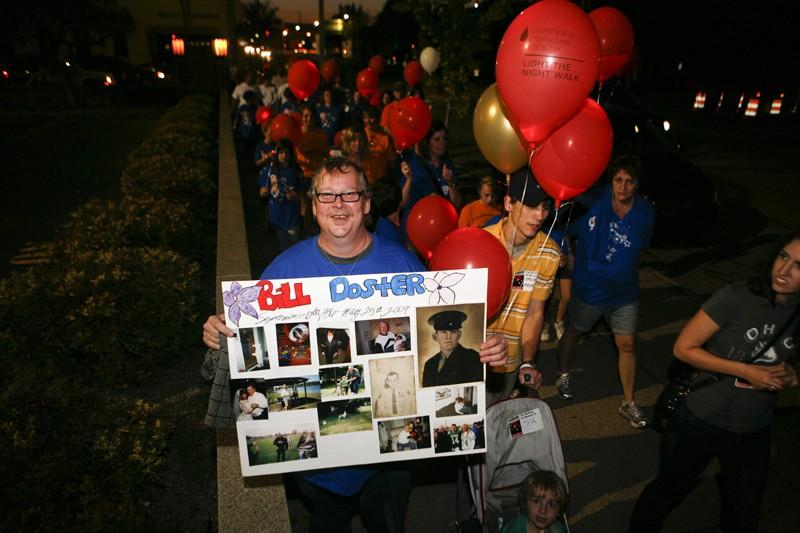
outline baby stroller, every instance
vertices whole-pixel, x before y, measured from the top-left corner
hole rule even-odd
[[[477,512],[477,517],[485,531],[496,532],[523,510],[518,505],[518,495],[521,484],[531,472],[550,469],[567,482],[561,443],[555,420],[549,407],[544,401],[535,398],[521,397],[498,402],[487,409],[486,426],[487,452],[482,463],[471,465],[468,470],[470,490]],[[561,516],[563,523],[568,532],[566,516]]]

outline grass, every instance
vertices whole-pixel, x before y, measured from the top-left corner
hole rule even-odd
[[[331,415],[320,419],[320,431],[321,435],[328,435],[355,432],[364,431],[370,431],[372,427],[371,405],[367,404],[358,407],[355,413],[348,412],[347,417],[340,420],[338,415]]]

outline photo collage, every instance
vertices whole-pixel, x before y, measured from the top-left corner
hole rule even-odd
[[[228,345],[231,364],[231,403],[238,430],[243,475],[247,476],[426,457],[458,453],[479,453],[485,450],[484,421],[484,369],[477,352],[485,333],[485,305],[481,303],[416,307],[406,306],[405,313],[343,322],[316,320],[277,322],[236,329]]]

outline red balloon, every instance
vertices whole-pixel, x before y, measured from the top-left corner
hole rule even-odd
[[[433,271],[460,269],[488,268],[487,303],[487,318],[494,316],[501,310],[507,299],[511,289],[512,279],[512,266],[508,252],[499,240],[487,232],[479,228],[465,227],[456,230],[447,235],[435,248],[429,263],[429,269]]]
[[[596,81],[600,49],[599,40],[592,21],[582,9],[568,0],[545,0],[533,4],[516,17],[506,31],[499,46],[496,61],[496,77],[498,90],[512,123],[532,149],[543,142],[549,134],[573,116],[579,109]]]
[[[369,104],[374,107],[379,107],[381,103],[381,93],[379,92],[375,92],[369,99]]]
[[[613,143],[613,133],[610,121],[602,107],[591,99],[585,99],[583,107],[577,115],[552,134],[533,158],[530,166],[537,180],[543,189],[560,204],[564,200],[574,197],[589,188],[602,174],[610,159]]]
[[[260,125],[264,122],[269,121],[273,117],[274,113],[270,107],[266,106],[260,106],[256,112],[256,123]]]
[[[412,206],[407,219],[406,228],[409,239],[419,253],[426,259],[430,259],[434,248],[447,235],[458,228],[458,216],[456,208],[451,203],[440,196],[431,195],[421,199]]]
[[[409,85],[409,86],[413,87],[421,83],[424,78],[424,70],[420,63],[416,61],[411,61],[405,66],[404,71],[404,78]]]
[[[294,95],[300,99],[304,100],[313,94],[319,86],[320,82],[320,75],[316,65],[310,61],[305,59],[296,61],[290,68],[288,72],[288,84]]]
[[[389,129],[396,148],[402,150],[414,145],[423,139],[431,126],[432,118],[431,112],[427,104],[420,98],[416,96],[410,96],[395,102],[390,111],[389,118]]]
[[[326,59],[322,64],[321,73],[322,77],[325,81],[330,83],[337,77],[339,73],[339,69],[338,65],[334,59]]]
[[[270,126],[270,135],[272,142],[276,142],[284,138],[288,138],[295,147],[298,146],[301,135],[301,127],[299,122],[292,116],[288,114],[282,113],[275,117]]]
[[[377,72],[371,68],[366,68],[359,72],[356,79],[356,85],[358,90],[364,97],[368,99],[378,92],[379,88],[379,81]]]
[[[619,73],[629,61],[634,48],[634,33],[631,23],[623,13],[613,7],[601,7],[590,12],[589,16],[595,26],[600,42],[600,51],[598,80],[602,82]]]
[[[375,55],[370,58],[368,63],[368,67],[373,69],[378,75],[382,75],[385,69],[385,62],[383,57],[379,55]]]

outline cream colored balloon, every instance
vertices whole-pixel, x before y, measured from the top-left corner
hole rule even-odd
[[[438,51],[434,48],[429,46],[422,50],[420,57],[420,63],[426,72],[430,74],[436,70],[440,64],[441,57]]]
[[[500,99],[496,84],[492,84],[483,93],[476,105],[473,117],[473,132],[479,148],[486,159],[496,168],[505,174],[509,174],[521,168],[528,163],[528,154],[520,138],[508,119]]]

